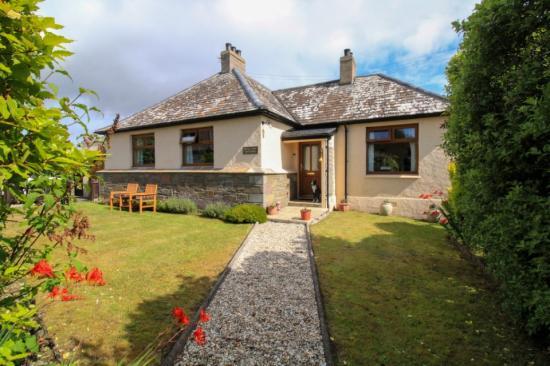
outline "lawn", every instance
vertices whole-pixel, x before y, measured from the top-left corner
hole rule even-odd
[[[95,241],[80,241],[79,245],[89,252],[78,257],[81,261],[90,266],[98,266],[103,272],[107,283],[104,287],[79,286],[74,291],[84,298],[73,302],[52,302],[41,297],[39,304],[45,306],[43,311],[45,323],[65,357],[71,360],[79,360],[79,364],[112,364],[123,358],[132,359],[156,339],[157,335],[168,328],[172,322],[170,313],[173,306],[183,306],[190,315],[205,297],[216,279],[244,238],[251,226],[228,224],[216,219],[207,219],[192,215],[180,215],[148,212],[143,214],[114,211],[109,211],[108,207],[89,203],[81,203],[77,205],[91,220],[91,233],[96,236]]]
[[[457,251],[447,242],[443,228],[437,225],[396,217],[385,217],[356,212],[335,212],[322,222],[312,227],[314,249],[331,337],[337,353],[339,365],[538,365],[549,364],[548,354],[535,347],[500,311],[497,297],[483,274],[460,257]]]

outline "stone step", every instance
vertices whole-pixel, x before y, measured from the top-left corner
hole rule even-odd
[[[322,204],[318,202],[304,201],[289,201],[288,204],[288,206],[295,207],[323,207],[320,205]]]

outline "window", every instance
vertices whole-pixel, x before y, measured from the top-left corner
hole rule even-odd
[[[183,166],[212,166],[214,161],[213,150],[213,127],[206,127],[208,128],[188,129],[182,131],[181,140],[183,147]]]
[[[367,128],[367,174],[392,174],[417,173],[418,169],[418,124],[413,125],[408,125],[385,127],[379,127]]]
[[[155,166],[155,159],[154,134],[146,134],[142,135],[136,135],[132,136],[133,165],[135,167]]]

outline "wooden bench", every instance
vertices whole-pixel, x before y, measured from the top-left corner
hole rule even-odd
[[[157,206],[157,188],[158,188],[156,184],[147,184],[144,192],[134,194],[135,199],[138,200],[139,206],[139,211],[141,214],[144,208],[152,208],[154,213],[156,212]],[[130,205],[131,208],[131,202]]]
[[[140,186],[136,183],[128,183],[125,191],[114,191],[110,192],[110,208],[112,211],[114,202],[118,195],[119,210],[121,209],[122,201],[122,196],[126,196],[131,195],[138,192]]]

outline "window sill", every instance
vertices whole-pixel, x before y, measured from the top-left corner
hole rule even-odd
[[[364,177],[369,178],[377,178],[375,179],[382,178],[386,178],[390,179],[392,178],[407,179],[420,179],[421,177],[420,175],[416,174],[368,174]]]

